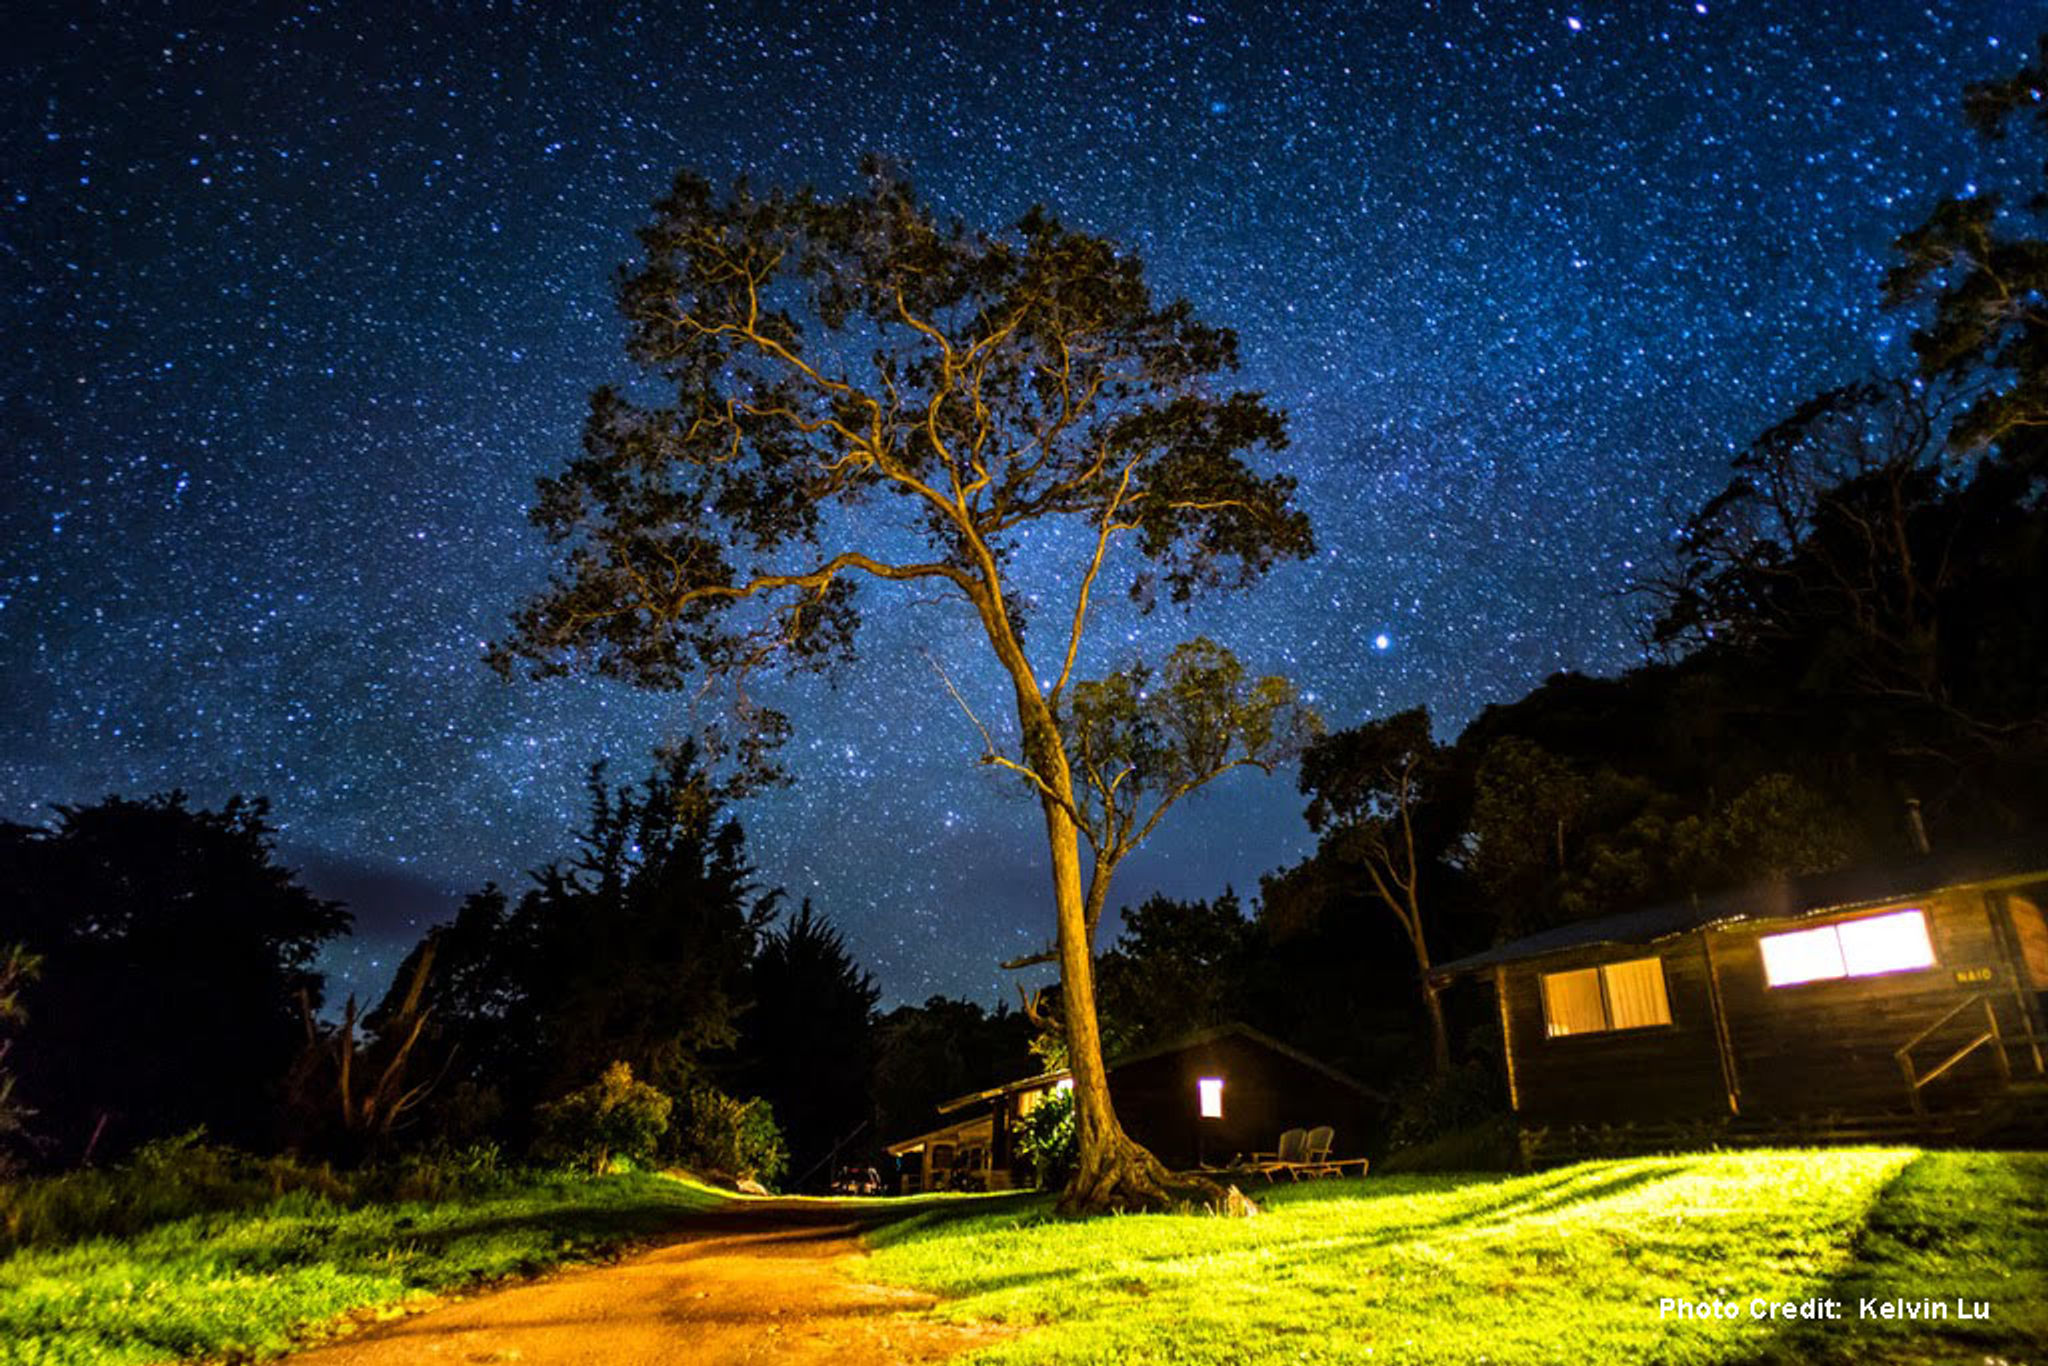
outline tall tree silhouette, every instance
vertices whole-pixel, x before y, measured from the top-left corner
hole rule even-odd
[[[693,747],[667,754],[642,783],[614,788],[599,765],[590,774],[587,823],[575,834],[576,852],[533,873],[534,886],[513,904],[494,886],[470,896],[451,923],[434,928],[401,966],[391,993],[365,1023],[379,1038],[405,1028],[420,1010],[433,1012],[418,1050],[423,1057],[454,1057],[451,1079],[498,1090],[511,1117],[593,1080],[613,1061],[625,1061],[638,1076],[673,1092],[701,1078],[713,1055],[725,1056],[739,1040],[739,1020],[748,1003],[747,970],[778,893],[760,891],[745,853],[744,833],[704,774]],[[430,953],[433,965],[410,1017],[405,1008],[416,970]]]
[[[58,1161],[115,1156],[137,1142],[203,1125],[222,1140],[254,1145],[274,1140],[284,1079],[302,1044],[301,994],[317,1003],[323,979],[311,967],[320,945],[346,930],[351,919],[339,905],[313,896],[276,859],[266,803],[235,796],[218,810],[195,809],[177,792],[138,800],[112,797],[92,806],[58,806],[54,827],[0,826],[0,943],[18,942],[41,959],[40,977],[20,992],[33,1026],[10,1053],[21,1095]]]
[[[900,179],[873,169],[867,189],[839,199],[738,186],[725,195],[684,174],[640,234],[645,258],[622,278],[618,295],[649,402],[608,386],[593,395],[582,455],[542,484],[533,516],[558,551],[557,577],[520,611],[493,661],[547,675],[585,669],[655,689],[682,689],[701,677],[734,681],[762,663],[813,669],[849,660],[873,592],[895,587],[880,609],[897,615],[937,593],[1004,684],[1015,733],[988,737],[983,761],[1017,775],[1040,807],[1050,859],[1064,1022],[1075,1073],[1081,1157],[1066,1208],[1153,1207],[1171,1200],[1168,1173],[1124,1133],[1112,1107],[1100,1044],[1079,837],[1083,816],[1068,744],[1069,704],[1099,592],[1120,584],[1142,607],[1256,581],[1280,561],[1309,555],[1313,540],[1288,478],[1258,470],[1248,455],[1283,444],[1283,419],[1256,395],[1223,386],[1238,354],[1233,334],[1198,321],[1188,303],[1155,301],[1137,259],[1034,209],[1006,231],[976,231],[939,217]],[[779,735],[787,723],[736,691],[756,735]],[[1027,635],[1037,603],[1060,601],[1052,631]]]
[[[789,1145],[791,1177],[801,1180],[843,1140],[851,1151],[876,1137],[862,1132],[870,1118],[868,1101],[874,1062],[874,1013],[880,990],[851,956],[839,931],[806,900],[798,912],[763,936],[751,977],[753,1002],[742,1023],[742,1087],[769,1100]]]

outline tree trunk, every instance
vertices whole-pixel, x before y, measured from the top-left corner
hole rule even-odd
[[[1422,992],[1431,1035],[1432,1057],[1432,1076],[1444,1077],[1450,1071],[1450,1051],[1447,1029],[1440,997],[1440,987],[1427,976],[1427,966],[1425,962]]]
[[[1154,1155],[1123,1132],[1112,1105],[1096,1007],[1091,938],[1080,871],[1077,827],[1065,809],[1049,796],[1041,799],[1051,852],[1063,1013],[1077,1129],[1078,1167],[1057,1206],[1063,1215],[1165,1210],[1190,1205],[1222,1210],[1230,1206],[1226,1188],[1200,1175],[1175,1177]],[[1038,772],[1058,791],[1071,789],[1064,754],[1054,737],[1050,754],[1043,739],[1030,756]]]
[[[1069,1065],[1074,1079],[1074,1099],[1079,1153],[1076,1171],[1059,1202],[1059,1212],[1070,1215],[1171,1209],[1183,1205],[1224,1209],[1228,1192],[1217,1183],[1201,1176],[1174,1177],[1152,1153],[1125,1134],[1113,1109],[1096,1008],[1092,953],[1079,872],[1077,832],[1062,808],[1047,800],[1044,804],[1053,862],[1063,1009]]]

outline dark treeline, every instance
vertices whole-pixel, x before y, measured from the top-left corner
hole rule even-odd
[[[1266,877],[1251,916],[1231,896],[1190,904],[1155,900],[1137,909],[1103,967],[1103,997],[1121,1040],[1136,1044],[1234,1014],[1377,1079],[1488,1052],[1492,1023],[1446,1016],[1425,967],[1548,926],[1866,860],[1907,859],[1924,846],[1983,847],[2048,824],[2048,289],[2048,178],[1939,204],[1904,236],[1884,287],[1887,306],[1921,310],[1910,370],[1846,379],[1802,402],[1740,452],[1726,486],[1683,521],[1663,572],[1640,584],[1657,661],[1608,680],[1561,674],[1516,702],[1488,707],[1453,741],[1440,741],[1422,710],[1369,721],[1321,738],[1303,757],[1298,781],[1319,846],[1309,860]],[[1987,139],[2048,132],[2048,37],[2034,65],[1965,92],[1965,115]]]
[[[586,817],[567,854],[535,871],[518,895],[488,884],[410,950],[381,1001],[326,1010],[314,956],[351,925],[345,909],[310,895],[276,859],[266,806],[236,798],[217,811],[197,809],[181,794],[60,808],[49,826],[0,825],[0,1053],[0,1135],[11,1164],[51,1169],[121,1160],[141,1144],[201,1130],[218,1142],[352,1163],[484,1143],[553,1158],[642,1154],[730,1176],[815,1186],[878,1153],[878,1137],[921,1122],[939,1100],[1032,1065],[1023,1015],[942,998],[878,1013],[879,992],[827,918],[760,883],[727,802],[686,746],[637,784],[614,786],[593,769]]]
[[[1430,965],[1544,927],[1793,874],[1987,843],[2048,827],[2048,178],[2012,193],[1945,200],[1900,242],[1886,301],[1921,310],[1914,366],[1898,374],[1843,377],[1748,444],[1722,490],[1685,518],[1663,572],[1640,584],[1653,662],[1606,680],[1565,673],[1442,738],[1421,709],[1351,722],[1306,746],[1297,781],[1315,853],[1262,878],[1256,895],[1132,905],[1101,961],[1102,1024],[1110,1054],[1239,1019],[1382,1085],[1436,1075],[1417,1095],[1484,1091],[1495,1024],[1431,986]],[[384,999],[328,1008],[314,958],[351,920],[277,864],[265,804],[239,798],[205,811],[178,794],[61,808],[48,826],[0,825],[0,1141],[11,1161],[51,1167],[116,1160],[142,1143],[204,1128],[222,1142],[355,1162],[406,1149],[483,1144],[600,1164],[620,1154],[812,1187],[927,1124],[937,1101],[1028,1072],[1058,1054],[1029,1013],[940,998],[878,1014],[878,991],[824,914],[786,901],[753,867],[728,793],[687,747],[624,787],[592,772],[587,816],[563,854],[509,890],[487,885],[411,950]],[[1985,136],[2048,131],[2048,45],[2034,66],[1968,92],[1966,113]]]

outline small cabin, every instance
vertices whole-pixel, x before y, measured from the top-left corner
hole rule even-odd
[[[1324,1063],[1248,1026],[1232,1023],[1193,1033],[1163,1045],[1119,1056],[1108,1063],[1112,1100],[1125,1131],[1175,1170],[1225,1164],[1236,1154],[1273,1149],[1282,1130],[1333,1125],[1337,1156],[1361,1154],[1380,1126],[1386,1097]],[[1056,1070],[944,1101],[937,1109],[949,1121],[932,1130],[888,1145],[887,1152],[903,1165],[902,1190],[1007,1189],[1029,1185],[1030,1174],[1014,1146],[1018,1123],[1053,1093],[1072,1088],[1071,1074]]]
[[[2044,1005],[2048,1005],[2048,848],[1993,858],[1951,859],[1785,880],[1738,893],[1558,927],[1437,968],[1438,980],[1487,978],[1496,994],[1509,1096],[1530,1152],[1555,1131],[1630,1126],[1654,1135],[1716,1123],[1731,1137],[1969,1137],[1971,1118],[1999,1112],[2000,1102],[2044,1075]]]

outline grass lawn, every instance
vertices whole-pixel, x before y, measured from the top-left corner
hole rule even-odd
[[[634,1174],[595,1179],[537,1178],[492,1195],[433,1203],[373,1204],[351,1209],[309,1194],[292,1194],[259,1208],[195,1216],[150,1228],[132,1237],[90,1239],[62,1247],[24,1249],[0,1262],[0,1363],[149,1363],[197,1356],[243,1358],[276,1355],[349,1311],[397,1305],[418,1296],[591,1257],[672,1228],[681,1215],[718,1205],[725,1197],[709,1189],[659,1175]]]
[[[1050,1219],[1048,1201],[924,1213],[877,1234],[873,1274],[952,1296],[939,1313],[1028,1325],[1028,1330],[977,1359],[1002,1362],[1837,1363],[2048,1361],[2048,1155],[1859,1150],[1753,1152],[1592,1162],[1530,1176],[1400,1176],[1260,1189],[1266,1213],[1252,1220],[1164,1215],[1070,1223]],[[1749,1317],[1752,1300],[1802,1301],[1816,1296],[1843,1302],[1839,1322],[1761,1321]],[[1943,1300],[1951,1317],[1941,1321],[1858,1319],[1860,1297]],[[1732,1302],[1741,1318],[1703,1321],[1659,1316],[1665,1297]],[[1956,1298],[1990,1303],[1988,1321],[1957,1319]]]

